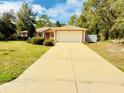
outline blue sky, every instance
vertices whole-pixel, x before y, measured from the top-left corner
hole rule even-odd
[[[32,5],[33,11],[34,11],[40,14],[40,15],[42,14],[46,14],[52,19],[50,20],[57,21],[57,20],[64,23],[67,23],[70,17],[71,16],[75,14],[79,15],[83,6],[83,2],[86,0],[26,0]],[[0,0],[0,10],[1,14],[3,12],[10,11],[8,10],[12,9],[16,12],[18,11],[21,6],[21,5],[23,1],[24,0]]]
[[[41,6],[42,4],[42,6],[48,8],[46,9],[53,7],[58,4],[62,3],[66,3],[67,0],[35,0],[35,3],[39,4],[39,2]]]

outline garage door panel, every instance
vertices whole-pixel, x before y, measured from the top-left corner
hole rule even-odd
[[[57,41],[60,42],[82,42],[82,31],[57,31]]]

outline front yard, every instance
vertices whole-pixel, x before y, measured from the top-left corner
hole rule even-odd
[[[10,81],[16,78],[22,73],[33,63],[42,55],[51,47],[48,47],[40,45],[36,45],[28,44],[27,42],[21,41],[10,41],[8,42],[0,42],[0,84]]]
[[[107,60],[112,64],[124,72],[124,46],[120,45],[118,45],[111,42],[113,41],[105,41],[101,42],[93,43],[86,44],[87,46],[91,48],[91,49],[95,51],[100,55]]]

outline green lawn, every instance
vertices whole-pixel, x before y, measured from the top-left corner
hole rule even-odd
[[[90,43],[86,44],[87,46],[91,48],[91,49],[95,51],[100,55],[107,60],[112,64],[116,66],[118,68],[124,72],[124,46],[120,45],[113,44],[111,41],[105,41],[101,42],[95,43]]]
[[[10,41],[8,42],[0,42],[0,84],[10,81],[16,78],[22,73],[33,63],[42,55],[51,47],[49,47],[38,45],[34,45],[26,43],[28,42],[20,41]]]

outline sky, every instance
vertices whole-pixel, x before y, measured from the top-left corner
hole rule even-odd
[[[27,0],[27,1],[32,7],[33,11],[37,12],[40,15],[47,14],[50,18],[51,20],[55,21],[59,21],[63,23],[67,23],[68,22],[70,17],[75,14],[78,15],[80,15],[83,5],[83,2],[86,0]],[[16,11],[15,12],[19,11],[20,8],[22,3],[25,0],[0,0],[0,13],[6,12],[12,10]]]

